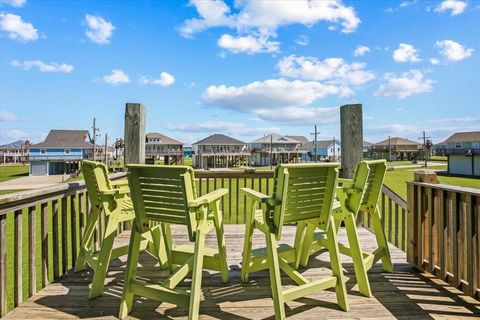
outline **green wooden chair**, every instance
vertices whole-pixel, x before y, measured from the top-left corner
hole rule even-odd
[[[307,295],[314,292],[334,287],[336,292],[338,304],[345,312],[349,309],[339,251],[336,238],[337,234],[331,211],[335,196],[335,190],[337,183],[339,164],[293,164],[279,165],[275,171],[273,196],[269,196],[247,188],[241,188],[242,192],[252,201],[247,217],[245,239],[242,259],[241,280],[244,282],[248,281],[249,273],[265,269],[269,269],[276,319],[285,319],[284,303]],[[298,261],[301,251],[297,248],[286,245],[277,246],[276,240],[280,240],[283,225],[301,222],[311,224],[325,231],[328,236],[327,247],[330,257],[333,275],[313,282],[309,281],[290,265]],[[266,237],[266,249],[252,250],[252,237],[254,229],[260,230]],[[280,270],[286,273],[299,286],[285,290],[282,289]],[[264,209],[259,208],[260,203]]]
[[[341,253],[352,257],[355,272],[360,292],[367,297],[371,297],[371,290],[367,274],[374,264],[381,259],[385,271],[394,272],[384,231],[382,227],[380,214],[377,203],[380,196],[386,170],[386,164],[384,160],[377,161],[363,161],[358,165],[353,179],[340,179],[339,196],[341,205],[336,208],[333,213],[337,233],[341,223],[344,223],[348,240],[348,245],[338,244]],[[306,267],[310,255],[327,246],[327,236],[321,232],[314,234],[315,229],[314,225],[298,224],[295,242],[301,252],[300,257],[300,264]],[[356,221],[359,210],[370,216],[377,243],[377,249],[372,252],[362,251],[357,231]]]
[[[82,163],[82,170],[87,189],[91,207],[77,257],[75,268],[76,272],[84,270],[87,264],[91,267],[94,273],[93,279],[89,296],[92,299],[102,294],[103,290],[106,273],[111,259],[127,254],[128,250],[128,246],[123,246],[113,249],[113,245],[117,232],[119,224],[125,222],[134,220],[134,213],[131,200],[128,195],[129,191],[126,180],[117,182],[109,181],[107,168],[103,163],[84,160]],[[154,232],[146,234],[142,241],[141,250],[148,249],[152,254],[158,258],[160,263],[163,268],[168,265],[167,256],[161,248],[153,245],[153,237],[162,241],[160,226],[157,226]],[[102,214],[104,215],[105,226],[101,235],[100,248],[96,252],[93,240],[96,226],[99,222]],[[162,246],[163,242],[157,242]]]
[[[126,316],[131,311],[134,294],[148,298],[171,303],[184,307],[189,307],[189,319],[197,319],[199,314],[202,274],[203,268],[221,272],[223,282],[228,282],[229,272],[226,257],[226,249],[224,237],[222,215],[220,208],[220,201],[223,196],[228,193],[228,189],[219,189],[197,198],[193,168],[185,166],[165,166],[132,165],[128,167],[128,177],[135,214],[135,218],[130,241],[128,260],[125,275],[125,279],[119,315],[120,319]],[[136,278],[140,242],[142,233],[149,231],[148,220],[156,221],[162,223],[167,255],[172,267],[172,274],[162,284],[154,284]],[[173,247],[169,229],[169,224],[186,225],[189,240],[195,244]],[[214,228],[216,232],[218,249],[205,248],[205,235]],[[192,270],[192,282],[190,292],[174,288],[188,275]],[[174,264],[178,266],[173,269]]]

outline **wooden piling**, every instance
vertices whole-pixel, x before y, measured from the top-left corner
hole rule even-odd
[[[344,105],[340,107],[341,135],[341,146],[342,150],[341,159],[341,164],[342,168],[341,173],[341,178],[353,178],[354,172],[359,162],[361,162],[363,157],[363,129],[362,108],[362,104],[350,104],[348,105]]]
[[[127,103],[125,110],[125,122],[124,141],[125,145],[124,150],[124,159],[125,165],[132,164],[145,164],[145,138],[146,116],[146,109],[142,104],[134,103]]]

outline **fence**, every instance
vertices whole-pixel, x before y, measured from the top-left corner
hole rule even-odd
[[[470,296],[480,298],[480,190],[446,185],[417,182],[407,182],[408,213],[408,232],[407,261],[419,269],[427,271],[448,282]]]

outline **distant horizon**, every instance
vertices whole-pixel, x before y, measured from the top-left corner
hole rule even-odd
[[[311,142],[314,125],[318,125],[318,140],[340,139],[339,105],[362,102],[364,114],[364,140],[372,144],[393,136],[420,142],[423,130],[437,145],[455,132],[480,131],[480,90],[478,76],[480,69],[480,3],[465,0],[358,2],[349,0],[277,2],[269,1],[187,1],[181,2],[155,1],[50,1],[0,0],[0,146],[19,140],[29,140],[33,143],[42,142],[51,129],[91,130],[94,116],[100,129],[100,142],[108,133],[110,146],[123,132],[125,103],[142,103],[147,109],[147,132],[159,132],[189,145],[214,133],[222,133],[247,143],[272,132],[284,135],[303,135]]]

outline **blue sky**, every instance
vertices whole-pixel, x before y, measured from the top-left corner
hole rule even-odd
[[[437,143],[456,131],[480,130],[480,2],[455,0],[439,1],[285,1],[277,2],[247,1],[46,1],[0,0],[0,143],[23,139],[41,142],[50,129],[89,129],[95,116],[101,135],[108,133],[110,142],[122,135],[125,102],[143,103],[147,109],[147,131],[161,132],[190,144],[212,133],[225,133],[248,142],[270,132],[308,136],[315,124],[319,124],[320,140],[339,136],[339,105],[362,102],[364,110],[364,138],[375,143],[391,135],[417,140],[423,130]]]

